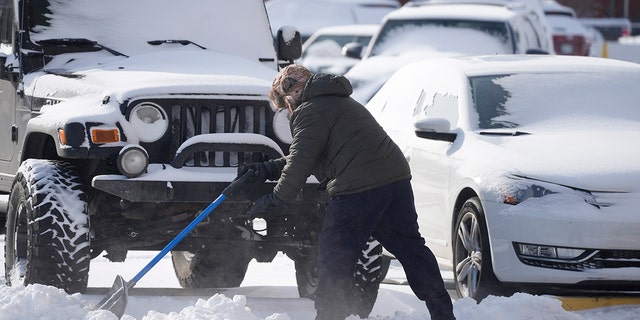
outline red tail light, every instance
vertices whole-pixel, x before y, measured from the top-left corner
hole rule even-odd
[[[590,44],[583,36],[579,35],[572,36],[560,35],[553,35],[554,48],[557,54],[564,55],[570,55],[585,56],[589,55],[589,48]]]

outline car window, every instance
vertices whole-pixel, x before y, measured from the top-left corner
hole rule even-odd
[[[519,128],[552,124],[558,127],[595,122],[595,124],[628,126],[630,120],[636,127],[640,121],[640,114],[637,110],[637,103],[629,103],[640,101],[640,91],[632,88],[634,84],[640,83],[640,74],[620,70],[619,72],[601,73],[538,73],[470,77],[473,105],[476,117],[475,129]]]
[[[495,46],[502,53],[511,53],[511,40],[506,23],[499,21],[483,21],[448,19],[394,19],[386,21],[373,43],[370,55],[397,55],[411,49],[422,47],[428,47],[434,50],[445,52],[449,51],[475,54],[490,53],[496,53]],[[489,51],[476,46],[485,46],[487,42],[495,43]]]
[[[433,94],[431,99],[424,104],[423,113],[426,116],[430,117],[443,118],[448,120],[451,125],[455,127],[458,122],[459,117],[458,112],[458,97],[453,95],[437,92]]]

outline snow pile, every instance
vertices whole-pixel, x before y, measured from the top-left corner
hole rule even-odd
[[[216,294],[207,300],[199,299],[194,306],[187,307],[178,313],[163,314],[155,311],[151,311],[142,319],[153,320],[203,320],[207,319],[216,320],[220,319],[255,320],[260,320],[260,318],[253,314],[250,309],[246,306],[246,296],[236,295],[231,299],[222,294]],[[292,320],[285,314],[274,314],[264,319],[267,320]],[[122,319],[126,320],[135,318],[125,316]]]
[[[457,300],[454,304],[454,312],[459,320],[571,320],[640,319],[638,306],[616,308],[614,312],[608,311],[589,312],[582,314],[564,310],[560,301],[551,297],[518,293],[509,298],[490,296],[478,304],[473,299],[467,298]],[[48,286],[35,284],[24,287],[18,286],[14,287],[0,286],[0,320],[19,319],[29,319],[52,320],[65,319],[110,320],[118,319],[112,313],[102,310],[92,310],[94,304],[84,299],[90,297],[78,294],[68,295],[62,290]],[[178,312],[163,313],[151,310],[140,320],[294,320],[285,313],[275,313],[264,318],[257,316],[247,304],[247,298],[243,295],[235,295],[232,299],[222,294],[216,294],[207,299],[198,299],[193,306],[188,306]],[[392,316],[372,316],[369,320],[414,320],[427,318],[426,309],[408,313],[397,312]],[[171,297],[156,297],[158,304],[171,303]],[[273,310],[281,310],[276,299],[272,299]],[[136,320],[136,318],[125,314],[122,320]],[[359,320],[359,317],[352,316],[347,320]],[[385,307],[394,308],[391,303]]]
[[[35,284],[24,287],[20,286],[9,287],[5,286],[0,287],[0,320],[19,319],[39,319],[44,320],[67,319],[71,320],[76,319],[107,320],[118,319],[115,315],[110,312],[102,310],[96,311],[91,311],[92,305],[83,299],[80,294],[67,295],[64,290],[49,286]]]

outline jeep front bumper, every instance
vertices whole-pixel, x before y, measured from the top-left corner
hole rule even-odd
[[[93,177],[92,187],[132,202],[208,202],[216,198],[237,176],[237,168],[233,167],[188,167],[176,168],[168,164],[150,164],[145,174],[134,178],[128,178],[123,175],[100,175]],[[259,196],[271,192],[276,182],[266,182],[268,183],[250,184],[244,187],[246,192],[238,192],[238,196],[231,197],[226,201],[232,203],[247,203],[253,200],[251,195]],[[302,190],[301,202],[317,203],[322,200],[323,192],[318,191],[318,180],[311,176]]]

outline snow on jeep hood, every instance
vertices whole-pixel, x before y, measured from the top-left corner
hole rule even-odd
[[[129,98],[142,95],[173,94],[210,94],[251,95],[266,96],[276,72],[258,63],[234,56],[202,50],[175,50],[137,55],[130,58],[108,58],[100,60],[89,59],[89,62],[80,58],[68,63],[50,62],[44,70],[30,74],[25,77],[25,94],[38,97],[52,97],[67,99],[77,96],[95,96],[101,99],[106,96],[111,96],[121,102]],[[68,57],[58,56],[58,60],[68,61]]]

